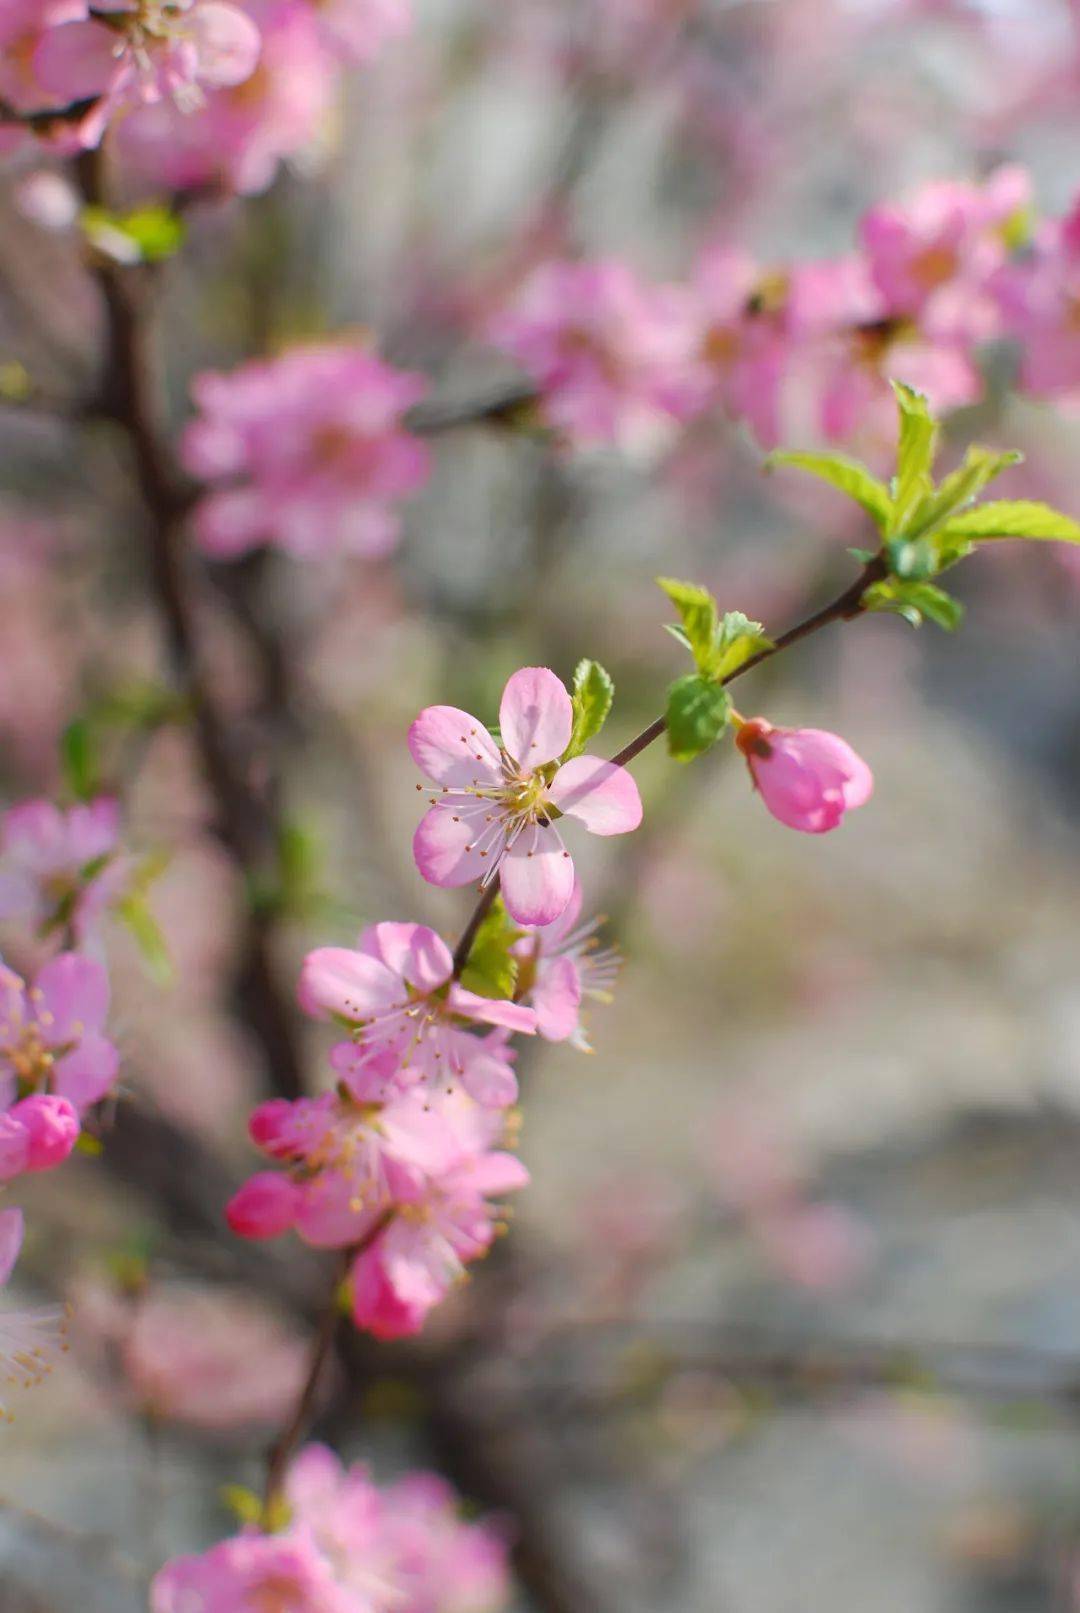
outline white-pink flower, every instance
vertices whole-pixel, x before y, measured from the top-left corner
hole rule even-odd
[[[36,1387],[51,1371],[57,1354],[65,1348],[67,1313],[64,1306],[51,1306],[30,1310],[0,1309],[0,1374],[10,1383],[23,1388]],[[0,1210],[0,1291],[8,1284],[18,1258],[24,1237],[24,1215],[19,1208]],[[0,1401],[0,1419],[11,1415]]]
[[[518,961],[518,993],[536,1012],[538,1034],[550,1041],[566,1041],[583,1051],[591,1051],[582,1021],[582,1006],[585,998],[609,1003],[621,961],[617,949],[598,946],[597,933],[601,919],[579,924],[583,891],[579,880],[575,882],[572,898],[561,916],[551,924],[534,928],[513,945]]]
[[[86,144],[97,143],[112,117],[126,108],[169,100],[188,112],[201,107],[206,90],[243,83],[256,68],[260,46],[259,29],[245,11],[225,0],[101,0],[88,17],[47,30],[34,53],[34,69],[39,81],[52,95],[69,102],[97,98],[98,105],[81,132]]]
[[[437,933],[422,925],[383,922],[363,930],[356,949],[319,948],[306,956],[297,992],[304,1012],[351,1027],[352,1039],[332,1050],[331,1061],[359,1101],[383,1101],[393,1093],[422,1081],[432,1086],[456,1080],[480,1104],[503,1108],[517,1097],[517,1086],[503,1039],[477,1038],[463,1027],[478,1024],[531,1035],[536,1031],[536,1014],[517,1003],[484,997],[468,990],[453,978],[453,957]]]
[[[0,834],[0,919],[15,919],[36,929],[69,926],[79,945],[86,941],[99,918],[120,895],[130,870],[119,856],[119,805],[112,797],[99,797],[64,810],[48,799],[27,800],[5,813]]]
[[[109,1004],[109,981],[102,963],[79,953],[62,953],[45,964],[29,987],[14,971],[0,964],[0,1111],[23,1114],[27,1104],[68,1104],[77,1117],[106,1094],[116,1078],[119,1062],[116,1047],[103,1033]]]
[[[433,706],[422,711],[409,730],[409,749],[420,770],[440,788],[414,835],[413,850],[419,871],[432,884],[451,888],[476,881],[486,885],[499,872],[507,911],[522,925],[547,925],[564,913],[574,890],[574,865],[561,837],[558,820],[568,815],[598,835],[622,834],[638,828],[642,815],[640,795],[628,770],[588,753],[561,762],[571,738],[573,707],[565,686],[550,669],[523,668],[510,677],[500,703],[500,744],[476,717],[452,706]]]

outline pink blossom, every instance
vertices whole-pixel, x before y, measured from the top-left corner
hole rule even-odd
[[[0,918],[16,920],[40,930],[70,927],[77,943],[84,943],[107,908],[120,897],[129,874],[128,864],[117,856],[119,840],[119,805],[113,798],[101,797],[63,810],[47,799],[26,800],[4,814],[0,844]]]
[[[267,1613],[272,1608],[274,1613],[367,1613],[338,1585],[332,1568],[307,1533],[297,1531],[284,1535],[263,1534],[252,1531],[219,1543],[203,1555],[174,1558],[156,1575],[151,1588],[150,1606],[153,1613]]]
[[[648,287],[623,262],[607,260],[592,263],[550,262],[535,270],[516,303],[489,323],[489,338],[519,361],[541,390],[544,415],[553,428],[576,446],[614,445],[633,454],[652,454],[670,443],[678,426],[699,414],[709,386],[696,354],[698,334],[693,300],[682,287]]]
[[[416,1334],[421,1330],[429,1312],[464,1274],[466,1265],[486,1253],[496,1234],[499,1210],[488,1198],[526,1186],[529,1179],[523,1164],[513,1155],[495,1152],[467,1160],[449,1170],[390,1219],[388,1223],[358,1255],[352,1269],[353,1316],[358,1326],[385,1340]]]
[[[536,1014],[519,1004],[478,996],[453,979],[453,956],[438,934],[424,926],[383,922],[361,933],[357,949],[319,948],[308,955],[301,970],[298,995],[305,1013],[351,1027],[352,1041],[339,1045],[330,1058],[358,1100],[383,1101],[390,1091],[424,1081],[430,1085],[455,1078],[480,1103],[503,1107],[515,1100],[518,1086],[506,1057],[505,1042],[472,1037],[461,1027],[477,1023],[531,1035],[536,1031]]]
[[[98,100],[95,110],[82,129],[86,144],[97,143],[112,117],[129,107],[171,100],[188,113],[202,106],[206,89],[241,84],[252,74],[258,60],[261,35],[246,12],[224,0],[110,0],[84,18],[47,30],[34,53],[34,70],[42,85],[61,101]]]
[[[302,0],[269,0],[248,5],[262,31],[262,51],[254,72],[242,85],[209,91],[197,118],[182,113],[171,101],[162,101],[136,109],[115,126],[115,139],[126,169],[153,187],[180,191],[214,187],[246,194],[261,192],[270,185],[281,163],[293,158],[313,158],[323,143],[336,95],[339,72],[321,37],[317,10]]]
[[[1075,400],[1080,393],[1080,201],[1064,220],[1045,223],[1037,233],[1029,254],[1022,260],[1004,267],[996,279],[995,289],[1009,331],[1021,344],[1020,386],[1035,397]]]
[[[873,775],[864,761],[840,737],[821,730],[776,728],[760,717],[740,724],[735,742],[746,757],[753,781],[770,813],[786,826],[808,833],[823,833],[838,827],[847,811],[865,804],[873,790]]]
[[[401,427],[403,414],[427,389],[421,377],[389,368],[359,343],[300,346],[275,359],[249,363],[227,375],[208,371],[197,377],[191,390],[201,413],[184,434],[183,453],[189,471],[205,480],[231,484],[204,497],[195,515],[196,536],[203,549],[221,557],[235,557],[265,543],[273,543],[299,559],[337,555],[383,556],[396,544],[400,523],[394,505],[423,484],[429,469],[429,450]]]
[[[593,834],[614,835],[637,829],[643,813],[637,787],[627,770],[588,753],[560,763],[571,737],[572,704],[564,685],[548,668],[522,668],[507,681],[500,707],[500,745],[474,716],[448,705],[425,708],[409,730],[409,748],[420,770],[440,788],[416,832],[412,848],[420,873],[433,884],[451,887],[479,881],[486,885],[500,872],[507,911],[519,922],[528,925],[551,924],[565,911],[574,889],[574,866],[555,821],[564,815],[579,819]]]
[[[536,1013],[538,1034],[550,1041],[568,1041],[583,1051],[591,1051],[580,1016],[584,998],[610,1003],[620,961],[616,949],[599,949],[596,935],[601,919],[578,925],[582,902],[582,887],[576,880],[571,900],[561,916],[551,924],[532,929],[513,946],[519,962],[518,995],[528,1001]]]
[[[115,1079],[119,1062],[116,1048],[103,1032],[109,1001],[108,978],[101,963],[77,953],[62,953],[46,964],[29,988],[11,969],[0,965],[0,1117],[6,1122],[0,1149],[4,1175],[47,1168],[64,1158],[76,1141],[79,1116],[108,1092]],[[16,1154],[16,1132],[25,1140],[23,1162],[10,1169]]]
[[[412,1472],[387,1487],[377,1487],[364,1465],[344,1466],[329,1448],[312,1444],[300,1452],[287,1474],[284,1493],[290,1520],[278,1535],[246,1531],[201,1555],[174,1559],[156,1576],[151,1593],[151,1613],[500,1613],[510,1592],[507,1545],[500,1532],[488,1522],[465,1521],[453,1489],[434,1474]]]

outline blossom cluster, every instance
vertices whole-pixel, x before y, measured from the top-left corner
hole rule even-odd
[[[453,1489],[435,1474],[414,1472],[385,1487],[378,1487],[360,1464],[345,1469],[329,1449],[315,1445],[306,1447],[293,1462],[283,1491],[288,1524],[278,1533],[248,1531],[219,1543],[202,1555],[174,1559],[157,1574],[151,1590],[151,1613],[253,1613],[273,1607],[296,1613],[495,1613],[508,1602],[509,1584],[507,1541],[491,1522],[462,1520]]]
[[[119,0],[90,5],[87,0],[15,0],[0,13],[0,142],[16,145],[32,128],[65,151],[95,147],[112,125],[116,127],[124,160],[133,173],[155,184],[181,190],[214,186],[244,193],[265,189],[282,161],[317,145],[334,103],[342,66],[369,61],[386,43],[408,31],[410,0],[332,0],[319,6],[301,0]]]
[[[543,417],[562,439],[577,447],[614,446],[645,454],[670,445],[681,428],[717,409],[747,423],[763,446],[773,446],[790,433],[847,444],[878,444],[891,427],[893,403],[889,380],[900,379],[923,393],[939,414],[976,402],[984,393],[980,358],[991,344],[1008,340],[1020,346],[1020,385],[1034,395],[1061,397],[1080,390],[1080,350],[1074,310],[1080,286],[1080,226],[1076,207],[1066,220],[1034,223],[1030,178],[1024,169],[1008,165],[980,184],[932,182],[902,200],[874,205],[859,222],[857,249],[838,258],[765,266],[728,241],[708,243],[680,284],[650,285],[622,261],[548,261],[534,268],[509,306],[486,320],[485,335],[517,361],[537,385]]]

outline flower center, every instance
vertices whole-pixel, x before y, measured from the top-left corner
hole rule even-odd
[[[21,1092],[26,1095],[48,1085],[55,1062],[54,1052],[46,1046],[38,1025],[29,1025],[23,1028],[17,1039],[0,1046],[0,1055],[8,1064],[18,1083]]]

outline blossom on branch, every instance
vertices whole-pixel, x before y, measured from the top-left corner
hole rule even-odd
[[[429,882],[446,887],[489,882],[500,873],[507,912],[521,924],[546,925],[560,918],[574,891],[574,866],[556,823],[564,816],[575,818],[593,833],[606,836],[631,832],[641,823],[642,809],[637,786],[627,770],[588,753],[561,760],[571,741],[573,706],[565,686],[551,670],[542,668],[523,668],[511,676],[503,692],[499,714],[500,742],[473,716],[453,706],[426,707],[409,729],[409,748],[418,768],[440,788],[414,835],[413,850],[418,869]]]
[[[786,826],[808,833],[820,834],[838,827],[846,812],[865,804],[873,792],[873,776],[869,767],[842,738],[823,730],[776,728],[760,717],[737,724],[736,743],[746,758],[752,779],[770,813]]]

